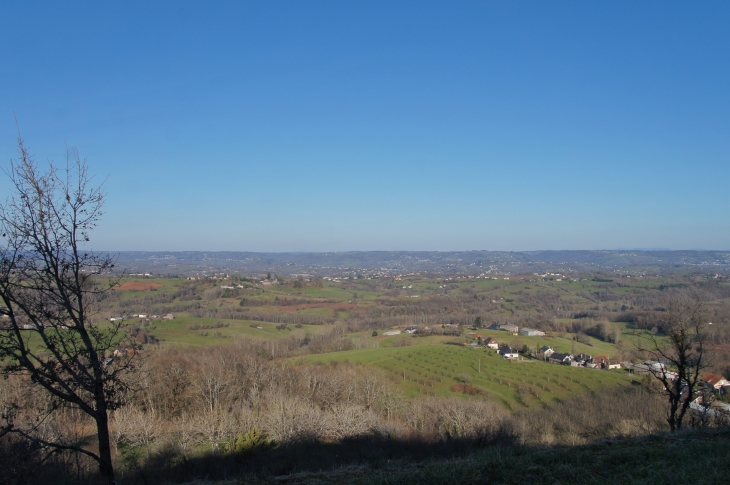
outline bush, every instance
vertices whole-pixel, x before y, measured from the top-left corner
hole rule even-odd
[[[467,384],[471,382],[472,377],[469,373],[463,373],[456,377],[457,381]]]
[[[580,343],[590,346],[592,346],[592,344],[589,337],[582,333],[580,333],[576,335],[575,340],[579,342]]]
[[[245,434],[239,433],[232,445],[233,449],[231,450],[234,454],[243,456],[248,455],[262,449],[264,449],[270,445],[269,441],[264,434],[256,428],[252,428]]]

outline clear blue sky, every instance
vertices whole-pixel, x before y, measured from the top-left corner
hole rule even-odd
[[[64,161],[64,142],[77,147],[95,173],[107,178],[107,213],[92,239],[95,250],[251,250],[255,251],[539,249],[672,248],[730,249],[730,2],[609,1],[599,2],[396,2],[378,2],[1,2],[0,18],[0,163],[16,156],[14,112],[26,143],[39,160]]]

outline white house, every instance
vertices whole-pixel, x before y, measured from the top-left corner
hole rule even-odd
[[[489,337],[484,341],[486,346],[487,347],[491,349],[498,349],[499,347],[498,341],[490,337]]]
[[[553,353],[548,357],[549,362],[554,363],[568,365],[572,362],[573,356],[569,354]]]
[[[517,359],[519,356],[518,351],[507,346],[500,348],[499,350],[499,354],[503,356],[503,358],[508,359]]]

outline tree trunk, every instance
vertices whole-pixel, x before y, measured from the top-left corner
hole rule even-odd
[[[99,414],[96,419],[99,454],[99,467],[102,478],[110,484],[114,482],[114,472],[111,451],[108,418],[106,410],[106,403],[103,403],[103,409],[99,409]]]

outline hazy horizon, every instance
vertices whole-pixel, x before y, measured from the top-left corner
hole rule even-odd
[[[290,250],[284,251],[262,251],[222,249],[218,250],[194,249],[169,250],[163,249],[155,250],[103,249],[103,248],[96,251],[109,252],[208,252],[222,253],[226,252],[239,253],[260,253],[283,254],[309,254],[332,253],[367,252],[442,252],[446,253],[467,252],[546,252],[552,251],[556,252],[567,251],[592,251],[596,252],[605,251],[627,251],[658,252],[665,251],[669,252],[682,251],[707,252],[728,252],[730,249],[699,249],[693,248],[683,249],[661,248],[609,248],[587,249],[530,249],[520,250],[498,249],[467,249],[445,250],[432,250],[426,249],[420,250],[398,249],[351,250],[327,250],[305,251]]]

